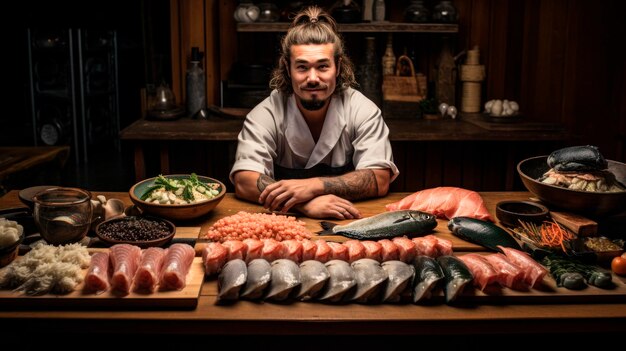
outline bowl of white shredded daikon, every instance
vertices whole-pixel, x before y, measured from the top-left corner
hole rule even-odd
[[[144,180],[134,185],[129,192],[130,199],[143,213],[172,220],[187,220],[197,218],[207,214],[215,208],[224,197],[226,190],[225,184],[216,179],[191,173],[191,174],[162,175]]]

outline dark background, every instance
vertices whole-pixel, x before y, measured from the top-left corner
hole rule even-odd
[[[154,85],[163,80],[171,81],[169,7],[169,0],[144,1],[140,0],[114,0],[95,2],[29,1],[12,2],[3,12],[3,57],[3,103],[4,111],[0,115],[0,146],[35,146],[29,94],[29,73],[27,29],[46,30],[115,30],[117,37],[118,83],[120,130],[140,117],[140,89]],[[94,146],[88,162],[76,162],[71,155],[61,174],[50,180],[50,175],[40,169],[36,169],[15,179],[8,180],[8,188],[21,188],[32,185],[53,182],[60,185],[85,187],[89,189],[127,191],[133,183],[132,150],[122,142],[120,149],[108,145]]]

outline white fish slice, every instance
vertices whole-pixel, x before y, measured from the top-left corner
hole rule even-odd
[[[415,270],[413,266],[397,260],[382,262],[382,268],[388,273],[388,282],[384,292],[382,302],[399,302],[403,293],[415,275]]]
[[[301,284],[298,293],[296,294],[296,298],[302,300],[308,300],[316,297],[324,287],[330,278],[330,274],[324,263],[314,260],[308,260],[300,263],[300,272]]]
[[[357,285],[353,270],[346,261],[338,260],[332,260],[324,263],[330,274],[330,278],[322,295],[319,299],[323,301],[335,302],[339,302],[345,294]]]
[[[240,295],[241,298],[252,299],[257,299],[262,297],[264,291],[269,284],[271,279],[271,266],[269,262],[264,259],[254,259],[248,263],[247,270],[247,278],[246,283]]]
[[[380,263],[372,259],[364,258],[356,261],[351,264],[357,285],[354,295],[351,298],[351,300],[364,303],[377,297],[387,281],[388,277],[387,272],[382,268]]]
[[[235,259],[227,262],[224,266],[218,277],[218,301],[231,300],[237,300],[239,297],[239,292],[246,282],[247,278],[247,270],[245,262],[240,259]]]
[[[271,280],[269,290],[265,298],[270,300],[281,301],[287,299],[292,290],[301,284],[299,267],[295,262],[287,259],[279,259],[272,262],[271,267]]]

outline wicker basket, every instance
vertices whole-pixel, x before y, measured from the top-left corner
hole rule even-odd
[[[425,98],[426,94],[426,79],[424,75],[420,74],[416,75],[413,64],[408,56],[402,55],[397,59],[395,75],[387,75],[383,77],[383,83],[382,87],[383,93],[383,113],[386,118],[415,118],[419,112],[419,102]],[[400,76],[400,67],[403,60],[410,69],[410,76]]]

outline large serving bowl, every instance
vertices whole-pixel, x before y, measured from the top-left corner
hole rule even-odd
[[[156,177],[144,180],[132,186],[129,193],[132,202],[140,209],[142,213],[164,218],[175,221],[180,220],[188,220],[197,218],[207,214],[215,208],[223,199],[226,192],[226,188],[224,184],[216,179],[204,176],[197,176],[201,182],[211,184],[218,184],[217,189],[220,192],[214,198],[194,203],[186,204],[160,204],[141,200],[141,196],[147,191],[147,189],[155,184]],[[190,174],[177,174],[175,175],[165,175],[166,178],[175,179],[185,179],[189,178]]]
[[[526,159],[518,163],[517,170],[525,187],[543,202],[552,208],[570,211],[594,217],[602,217],[617,214],[626,211],[626,191],[609,193],[605,192],[589,192],[569,189],[558,186],[546,184],[537,180],[549,169],[547,162],[547,156],[539,156]],[[608,160],[608,170],[613,173],[618,181],[622,184],[626,184],[626,164],[621,163],[616,161]]]

